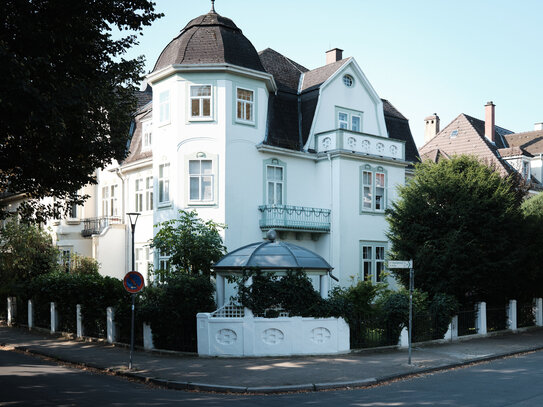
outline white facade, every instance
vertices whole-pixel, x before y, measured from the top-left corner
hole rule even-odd
[[[396,187],[405,183],[407,165],[405,142],[390,138],[386,126],[382,102],[353,58],[349,59],[320,85],[318,100],[307,141],[301,151],[278,147],[266,142],[270,97],[279,90],[272,74],[228,64],[175,64],[151,73],[147,79],[153,95],[149,113],[138,118],[143,136],[132,141],[141,143],[140,151],[150,152],[144,158],[119,165],[115,164],[97,174],[98,181],[81,215],[79,229],[67,235],[58,232],[65,225],[55,225],[59,246],[71,245],[75,251],[98,258],[103,274],[121,277],[132,268],[129,225],[126,212],[140,212],[135,234],[136,268],[146,276],[147,261],[157,269],[168,260],[149,250],[148,243],[156,232],[154,225],[176,217],[179,210],[197,210],[198,216],[228,225],[223,234],[226,249],[231,250],[262,239],[268,229],[276,228],[280,237],[317,252],[334,267],[333,275],[345,286],[365,277],[378,282],[388,247],[385,210],[396,197]],[[96,229],[81,233],[87,223],[82,218],[110,219]]]

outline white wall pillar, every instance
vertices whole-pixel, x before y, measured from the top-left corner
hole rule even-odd
[[[325,275],[321,275],[319,276],[320,280],[320,292],[321,298],[325,299],[328,298],[329,290],[329,276],[330,275],[326,274]]]
[[[401,332],[400,335],[398,343],[399,347],[404,348],[408,348],[409,344],[409,335],[407,327],[404,327]]]
[[[217,272],[216,277],[216,292],[217,304],[217,308],[221,308],[225,303],[225,277]]]
[[[478,334],[487,334],[487,323],[486,306],[486,302],[481,302],[477,304],[477,321],[476,319],[477,324],[476,325]]]
[[[58,313],[56,308],[56,304],[52,301],[50,304],[50,329],[51,333],[53,333],[57,332],[58,328]]]
[[[28,319],[28,328],[31,329],[34,327],[34,311],[33,302],[32,300],[28,300],[28,311],[27,315]]]
[[[82,338],[84,335],[84,330],[82,318],[81,309],[81,305],[77,303],[76,308],[76,331],[77,338]]]
[[[535,320],[536,326],[543,326],[543,298],[536,298],[534,299],[535,305]]]
[[[507,309],[507,329],[514,331],[518,330],[517,329],[517,301],[515,300],[510,300]]]
[[[458,337],[458,316],[456,315],[452,317],[451,322],[448,327],[448,329],[445,335],[444,334],[444,339],[449,339],[452,341],[457,339]]]
[[[12,326],[15,322],[16,317],[17,313],[16,301],[16,297],[8,297],[7,300],[7,310],[8,316],[7,314],[8,322],[8,326]]]
[[[149,350],[155,349],[154,348],[154,346],[152,333],[151,326],[145,323],[143,323],[143,337],[144,349]]]
[[[116,342],[116,328],[114,318],[114,311],[112,307],[107,307],[107,339],[108,343],[111,343]]]

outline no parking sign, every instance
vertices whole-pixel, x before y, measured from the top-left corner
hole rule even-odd
[[[134,271],[129,271],[125,276],[123,280],[123,284],[125,288],[128,292],[133,294],[137,293],[143,289],[144,285],[144,279],[141,273]]]

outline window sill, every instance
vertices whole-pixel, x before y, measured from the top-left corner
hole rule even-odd
[[[166,121],[168,122],[159,123],[158,126],[159,127],[163,127],[171,124],[171,121]]]
[[[66,219],[66,221],[65,221],[67,225],[77,225],[81,223],[80,219],[76,218],[69,218],[71,219]]]
[[[214,117],[210,116],[211,117],[190,117],[188,121],[191,122],[210,122],[214,121]]]
[[[192,201],[188,203],[188,206],[208,207],[218,206],[217,202],[213,201],[205,202],[192,202]]]
[[[237,124],[249,126],[255,127],[256,125],[255,121],[246,121],[238,119],[235,119],[235,123]]]
[[[172,206],[172,202],[171,201],[167,201],[167,202],[158,203],[157,208],[157,209],[161,209],[170,208]]]
[[[366,215],[385,215],[385,211],[371,210],[361,210],[360,213],[361,215],[365,214]]]

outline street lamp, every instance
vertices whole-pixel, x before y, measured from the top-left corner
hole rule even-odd
[[[134,336],[135,314],[135,299],[136,295],[134,292],[132,295],[131,320],[131,339],[130,350],[129,369],[132,369],[132,363],[134,347]],[[135,229],[138,218],[141,213],[133,212],[131,213],[127,213],[130,222],[132,235],[132,271],[135,271],[135,248],[134,241]]]
[[[132,237],[132,267],[131,271],[135,271],[135,251],[134,238],[136,225],[138,218],[141,214],[136,212],[130,212],[132,213],[127,213],[131,227]]]

